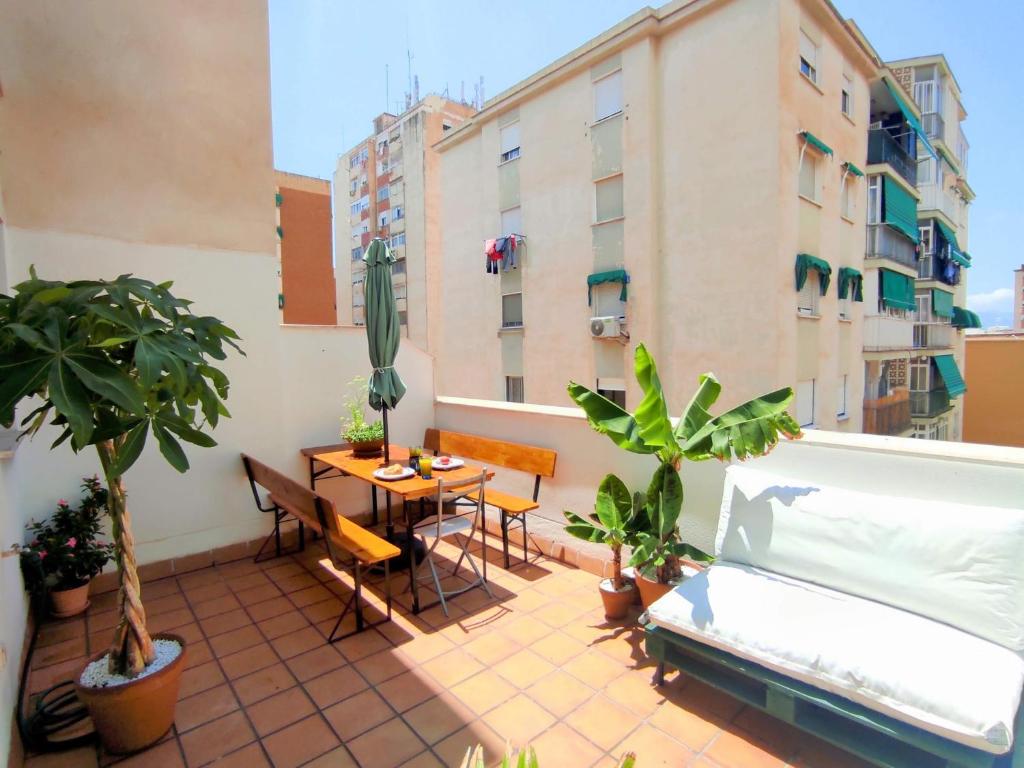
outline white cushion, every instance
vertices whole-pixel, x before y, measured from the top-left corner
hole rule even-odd
[[[959,743],[998,755],[1007,751],[1012,743],[1014,718],[1024,685],[1024,659],[1008,649],[946,625],[879,603],[741,565],[718,561],[708,571],[687,581],[654,603],[648,611],[653,624],[710,645]]]
[[[784,477],[746,467],[728,467],[715,553],[727,561],[744,563],[892,605],[949,624],[1019,652],[1024,649],[1024,510],[964,505],[925,499],[883,496]],[[870,488],[870,477],[861,478],[865,488]]]

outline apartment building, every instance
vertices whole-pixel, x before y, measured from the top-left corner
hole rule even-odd
[[[429,93],[399,116],[383,113],[373,120],[373,133],[340,157],[335,173],[335,244],[338,324],[361,325],[365,322],[363,284],[365,272],[362,256],[373,237],[386,238],[397,260],[393,270],[393,283],[401,321],[409,340],[426,350],[432,321],[428,314],[429,296],[438,294],[438,273],[429,266],[426,254],[436,252],[440,246],[438,158],[432,146],[476,111],[471,106]]]
[[[441,394],[567,406],[566,381],[581,381],[632,409],[640,400],[631,372],[634,346],[641,341],[654,351],[670,401],[682,407],[703,371],[716,372],[731,403],[779,386],[796,386],[795,412],[802,425],[860,432],[864,370],[861,337],[866,185],[857,170],[866,156],[870,84],[878,62],[825,0],[751,0],[679,2],[643,10],[495,98],[438,144],[442,171],[440,263],[444,278],[436,386]],[[516,240],[515,267],[502,255],[495,271],[489,248]],[[453,365],[471,348],[475,366]]]
[[[336,325],[337,318],[332,239],[331,186],[328,180],[275,170],[275,203],[277,210],[277,226],[280,287],[278,302],[283,324]]]
[[[1022,266],[1014,272],[1013,311],[1013,329],[1024,329],[1024,263]]]

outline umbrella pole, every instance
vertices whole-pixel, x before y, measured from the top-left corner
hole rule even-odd
[[[384,465],[388,466],[390,462],[389,451],[389,440],[388,421],[387,417],[388,409],[385,404],[382,408],[382,416],[384,440]],[[386,537],[388,541],[394,541],[394,527],[392,515],[390,492],[386,490]]]

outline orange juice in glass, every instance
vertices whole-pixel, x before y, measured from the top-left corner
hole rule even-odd
[[[432,457],[423,455],[419,459],[419,466],[421,477],[424,479],[431,479],[432,467]]]

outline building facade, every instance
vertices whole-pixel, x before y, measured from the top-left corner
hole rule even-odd
[[[335,279],[333,261],[331,201],[331,186],[328,180],[275,171],[279,273],[281,284],[278,301],[283,323],[309,325],[335,325],[337,321]]]
[[[645,9],[497,97],[439,144],[442,171],[440,264],[444,277],[437,375],[440,394],[566,406],[565,384],[572,378],[633,409],[641,399],[632,376],[632,353],[640,341],[655,353],[670,400],[681,408],[706,370],[722,379],[726,400],[735,402],[777,387],[796,386],[796,415],[803,425],[860,432],[864,368],[861,345],[861,302],[839,298],[839,283],[860,285],[865,251],[865,181],[848,170],[866,157],[870,83],[878,64],[828,3],[817,0],[736,0],[732,2],[673,2],[657,10]],[[487,252],[493,239],[507,248],[516,239],[515,267],[504,254],[495,266]],[[467,349],[473,349],[475,366],[454,365]]]
[[[1024,447],[1024,400],[1020,395],[1020,382],[1024,380],[1024,333],[1012,332],[968,334],[965,341],[966,372],[968,389],[964,397],[963,440],[967,442]]]
[[[397,260],[393,270],[393,281],[400,319],[410,341],[427,350],[431,323],[428,311],[431,296],[439,293],[438,274],[432,270],[426,254],[435,253],[440,246],[438,159],[432,146],[475,111],[471,106],[430,93],[399,116],[385,113],[375,118],[373,134],[339,157],[334,179],[335,195],[335,239],[338,324],[361,325],[365,322],[363,284],[366,270],[361,258],[373,237],[386,239]]]
[[[1019,269],[1015,270],[1014,275],[1013,310],[1013,325],[1014,329],[1020,329],[1024,328],[1024,264]]]

